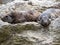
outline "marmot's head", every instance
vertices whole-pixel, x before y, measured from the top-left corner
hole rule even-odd
[[[0,19],[2,20],[2,21],[10,23],[14,20],[13,19],[12,14],[9,14],[4,17]]]
[[[51,22],[50,18],[52,18],[50,16],[43,14],[39,16],[39,22],[42,26],[47,27]]]

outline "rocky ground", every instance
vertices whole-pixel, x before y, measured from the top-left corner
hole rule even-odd
[[[39,23],[35,22],[28,22],[13,24],[11,24],[7,22],[2,21],[1,18],[2,18],[8,14],[9,14],[14,11],[18,12],[22,11],[26,11],[31,10],[38,12],[38,14],[40,14],[46,10],[47,9],[52,8],[56,8],[60,9],[60,5],[57,4],[60,4],[59,0],[56,1],[56,0],[51,1],[53,0],[47,1],[48,0],[42,1],[44,0],[40,1],[36,0],[35,2],[34,0],[24,1],[20,0],[22,1],[17,0],[19,1],[16,0],[11,2],[10,3],[2,4],[1,3],[0,10],[0,45],[60,45],[60,17],[56,18],[58,19],[53,20],[49,26],[50,27],[45,28],[40,25]]]

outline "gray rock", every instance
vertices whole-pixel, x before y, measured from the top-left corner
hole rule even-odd
[[[60,17],[56,18],[53,22],[52,20],[50,27],[51,25],[51,29],[54,29],[51,31],[55,30],[53,31],[60,31]]]

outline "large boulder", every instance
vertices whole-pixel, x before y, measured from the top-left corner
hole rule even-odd
[[[31,45],[36,45],[34,44],[39,45],[50,45],[51,44],[52,45],[59,44],[60,39],[59,41],[60,38],[59,33],[60,35],[59,31],[60,33],[60,25],[58,24],[60,24],[59,20],[60,22],[60,17],[51,22],[50,26],[46,28],[44,28],[39,24],[35,22],[28,22],[16,24],[12,24],[3,26],[0,28],[1,31],[0,32],[1,33],[0,38],[0,44],[3,45],[28,45],[26,44]],[[4,36],[1,36],[2,35]],[[58,40],[58,41],[57,42],[57,40]]]

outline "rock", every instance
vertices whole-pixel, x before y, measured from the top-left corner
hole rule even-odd
[[[52,37],[48,31],[47,30],[47,34],[46,32],[42,32],[43,29],[42,28],[38,23],[34,22],[27,22],[25,23],[20,23],[15,25],[14,23],[12,26],[12,24],[8,26],[4,26],[1,28],[0,28],[2,31],[7,32],[8,30],[8,35],[11,34],[11,38],[10,36],[8,40],[7,38],[7,41],[2,41],[4,42],[0,43],[2,45],[28,45],[26,44],[31,45],[40,44],[38,45],[43,44],[41,45],[46,44],[48,44],[52,42],[53,40],[53,35]],[[2,29],[3,29],[4,30],[2,30]],[[45,31],[46,31],[46,30],[45,29]],[[4,34],[5,34],[5,33],[4,32]]]
[[[31,23],[28,22],[26,23],[25,23],[14,25],[15,24],[11,25],[6,25],[1,27],[0,30],[0,35],[1,33],[0,38],[0,45],[4,44],[8,45],[6,44],[10,44],[10,40],[11,41],[14,41],[15,36],[13,36],[17,33],[23,32],[25,30],[35,30],[41,27],[37,24],[39,23],[33,22],[29,22]],[[14,42],[11,43],[12,45],[13,43]],[[11,38],[12,38],[12,39],[11,40]],[[8,40],[9,40],[9,41],[8,42]],[[15,45],[15,42],[14,43]]]
[[[52,41],[52,45],[58,45],[60,42],[60,17],[58,18],[57,18],[53,21],[51,23],[49,27],[49,30],[51,34],[54,38],[53,43]]]
[[[5,22],[3,22],[0,18],[0,28],[5,25],[9,25],[9,23]]]
[[[21,45],[19,44],[23,45],[21,44],[26,45],[28,44],[29,45],[33,44],[31,45],[40,44],[38,45],[45,43],[49,43],[53,41],[47,42],[45,42],[51,40],[51,38],[48,32],[48,34],[47,34],[43,32],[39,32],[43,30],[40,29],[42,28],[38,23],[34,22],[25,22],[27,23],[23,23],[19,24],[21,23],[14,25],[16,24],[5,26],[4,25],[1,29],[0,27],[1,30],[5,32],[4,35],[7,31],[7,34],[10,36],[11,34],[11,37],[9,37],[5,42],[4,39],[2,43],[0,43],[2,45],[16,45],[18,44]],[[3,29],[4,30],[2,30],[2,29]],[[43,35],[43,33],[44,33],[44,34]],[[49,35],[49,36],[48,37],[48,35]],[[6,35],[6,37],[7,37],[7,36]],[[3,38],[3,37],[2,36],[2,38]]]
[[[50,26],[52,27],[49,29],[54,29],[51,31],[60,31],[60,17],[58,18],[53,21],[52,22]]]
[[[53,6],[49,7],[52,8],[60,9],[60,2],[57,2],[51,5]]]
[[[1,43],[5,42],[5,41],[9,40],[9,37],[10,39],[12,35],[11,34],[11,30],[10,30],[6,28],[0,28],[0,44],[1,45]],[[9,27],[8,26],[8,28],[9,28]],[[7,29],[7,30],[6,31],[6,29]]]
[[[25,22],[25,23],[19,23],[19,24],[11,24],[11,25],[6,25],[0,28],[0,30],[2,30],[0,31],[1,34],[1,31],[4,32],[4,33],[2,33],[3,36],[0,35],[0,39],[1,39],[0,41],[1,43],[0,43],[1,45],[22,45],[23,44],[23,45],[27,45],[28,44],[28,45],[35,45],[35,44],[39,44],[39,45],[42,44],[42,45],[45,45],[45,44],[51,44],[51,45],[54,45],[52,44],[53,43],[53,41],[56,41],[56,39],[54,39],[58,37],[58,34],[55,33],[58,33],[60,31],[60,26],[59,26],[60,17],[59,18],[56,18],[56,20],[54,20],[51,22],[51,24],[48,29],[45,30],[45,28],[41,27],[41,25],[35,22]],[[8,37],[6,36],[4,37],[5,33],[8,33],[6,34],[7,35],[7,34],[10,35]],[[1,40],[3,41],[2,43]],[[2,37],[3,39],[1,39]],[[60,33],[59,34],[60,35]],[[56,29],[56,30],[55,29]],[[3,34],[4,34],[4,35]],[[57,35],[57,36],[56,36]],[[55,43],[55,42],[54,42]]]

